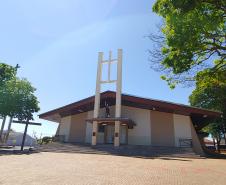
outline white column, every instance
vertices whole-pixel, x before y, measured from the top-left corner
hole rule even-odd
[[[117,147],[120,145],[120,121],[115,121],[115,131],[114,142],[114,146]]]
[[[116,93],[116,118],[122,117],[121,116],[121,95],[122,91],[121,93],[122,85],[122,49],[119,49],[118,52],[118,57],[117,61],[118,59],[117,68],[117,76]],[[114,142],[114,146],[116,146],[116,147],[120,145],[120,121],[115,121],[115,131]]]
[[[97,121],[94,121],[92,127],[93,125],[92,130],[92,145],[96,145],[97,143],[97,137],[98,125]]]
[[[119,49],[118,52],[118,56],[117,71],[117,77],[116,92],[116,117],[121,117],[121,101],[122,85],[122,49]]]
[[[99,114],[100,104],[100,93],[101,89],[100,84],[102,76],[102,65],[101,63],[103,59],[103,52],[99,52],[98,59],[98,67],[97,71],[96,88],[95,100],[94,109],[94,118],[98,118]],[[95,120],[93,123],[92,136],[92,145],[96,145],[97,137],[97,132],[98,124]]]
[[[103,52],[99,52],[98,61],[97,77],[96,82],[96,91],[95,98],[94,113],[94,118],[97,118],[99,116],[100,100],[100,93],[101,89],[100,85],[102,73],[102,65],[101,63],[103,59]]]
[[[111,78],[111,64],[112,60],[111,62],[112,58],[112,53],[113,52],[109,51],[109,55],[108,68],[108,82],[110,82]]]

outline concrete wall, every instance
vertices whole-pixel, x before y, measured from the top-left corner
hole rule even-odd
[[[85,143],[91,143],[92,139],[92,124],[87,122],[86,125],[86,130]]]
[[[196,148],[200,149],[198,140],[194,130],[194,128],[192,133],[192,124],[189,116],[185,116],[176,114],[153,111],[131,107],[126,106],[122,106],[122,117],[127,117],[133,120],[136,124],[133,129],[128,129],[128,144],[133,145],[142,145],[165,146],[179,146],[178,138],[191,138],[195,144]],[[65,135],[65,141],[74,142],[80,142],[91,143],[92,129],[92,124],[84,121],[87,118],[93,118],[93,111],[88,112],[62,118],[59,127],[59,135]],[[104,143],[104,133],[97,133],[97,143]],[[115,110],[115,106],[110,107],[111,116],[113,117]],[[100,116],[105,117],[105,109],[100,109]]]
[[[92,124],[88,122],[86,124],[86,137],[85,142],[87,143],[91,143],[92,137]],[[102,144],[104,143],[104,133],[98,132],[97,135],[97,143]],[[114,117],[115,115],[115,106],[111,106],[110,109],[110,113],[111,117]],[[101,117],[105,117],[105,108],[101,108],[100,111],[99,116]],[[93,118],[93,111],[89,111],[87,114],[87,118],[89,119]]]
[[[193,125],[191,118],[190,120],[191,130],[192,140],[193,148],[194,152],[195,152],[200,155],[204,155],[204,152],[199,139],[195,129]]]
[[[83,113],[82,113],[75,115],[74,114],[71,118],[71,124],[70,133],[68,141],[70,142],[74,142],[83,143],[85,142],[86,134],[86,123],[85,121],[87,117],[87,112]]]
[[[151,134],[150,115],[150,111],[145,109],[133,108],[135,107],[122,106],[122,117],[126,117],[132,119],[136,124],[133,129],[129,129],[128,132],[128,144],[133,145],[150,145],[151,143]]]
[[[91,143],[92,139],[92,124],[88,122],[86,122],[86,137],[85,142],[87,143]],[[87,111],[87,118],[89,119],[93,118],[93,111],[89,111],[88,113]]]
[[[174,129],[173,114],[169,113],[160,112],[156,111],[152,111],[150,112],[151,116],[151,139],[152,143],[150,143],[154,146],[168,146],[172,147],[175,146],[174,141],[175,141],[174,134]]]
[[[179,147],[179,139],[192,139],[191,131],[191,127],[190,118],[189,116],[180,115],[176,114],[173,115],[174,122],[174,126],[175,140],[175,146]]]
[[[69,116],[61,118],[61,123],[59,125],[59,135],[61,135],[65,136],[64,141],[67,142],[68,142],[70,133],[71,120],[71,116]]]
[[[150,116],[150,111],[148,110],[130,107],[126,106],[122,106],[122,117],[127,117],[133,120],[136,124],[136,125],[133,129],[129,129],[128,132],[128,144],[135,145],[150,145],[151,143],[151,138],[150,133],[151,135]],[[87,143],[91,143],[92,125],[93,124],[87,123],[86,124],[86,141]],[[97,136],[97,143],[104,143],[104,134],[102,133],[98,133]],[[111,106],[110,109],[111,116],[114,117],[115,115],[115,106]],[[105,109],[103,108],[101,109],[100,110],[100,116],[103,117],[105,116]],[[93,115],[93,111],[89,111],[87,117],[92,119]]]

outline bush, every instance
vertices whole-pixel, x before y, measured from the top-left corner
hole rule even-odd
[[[43,137],[43,138],[38,140],[38,143],[41,144],[47,144],[53,141],[53,138],[48,136],[47,136]]]

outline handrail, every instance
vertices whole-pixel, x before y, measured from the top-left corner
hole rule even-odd
[[[190,138],[179,138],[179,146],[182,147],[192,147],[192,139]]]

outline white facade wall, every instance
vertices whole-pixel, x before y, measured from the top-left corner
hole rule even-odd
[[[65,137],[64,141],[67,142],[68,142],[70,132],[71,122],[71,116],[69,116],[61,118],[61,122],[59,126],[60,126],[59,133],[59,135],[64,135]]]
[[[126,106],[122,106],[122,117],[129,118],[133,120],[136,124],[137,125],[132,128],[134,129],[128,129],[128,144],[131,145],[151,145],[151,134],[150,115],[150,111],[148,110],[135,108]],[[87,127],[86,128],[86,141],[87,143],[91,143],[92,125],[93,124],[87,123],[86,122]],[[99,143],[103,143],[104,141],[104,134],[102,133],[98,133],[97,136],[97,142]],[[110,109],[111,116],[114,117],[115,115],[115,106],[111,106]],[[100,117],[104,117],[105,115],[105,110],[103,107],[100,111]],[[93,111],[89,111],[88,114],[88,118],[92,118],[93,116]]]
[[[133,129],[128,129],[128,144],[133,145],[151,145],[151,131],[150,116],[150,112],[149,110],[136,108],[126,106],[122,106],[122,117],[129,118],[133,120],[136,124]],[[92,129],[92,124],[90,123],[86,123],[86,141],[87,143],[91,143]],[[102,133],[98,133],[97,138],[97,142],[99,143],[103,143],[104,141],[104,134]],[[114,117],[115,111],[115,106],[111,106],[110,109],[111,116]],[[100,111],[100,116],[104,117],[105,115],[105,110],[103,107]],[[89,111],[88,114],[88,118],[92,118],[93,116],[93,111]]]
[[[128,132],[128,144],[131,145],[151,145],[151,131],[150,114],[150,110],[135,108],[134,107],[122,106],[122,117],[126,117],[132,119],[136,124],[133,129],[129,129]]]
[[[86,124],[86,143],[91,143],[92,137],[92,124],[88,122]],[[104,143],[104,133],[98,133],[97,136],[97,143],[102,144],[100,143]],[[115,115],[115,106],[111,106],[110,109],[111,116],[114,117]],[[99,116],[101,117],[105,117],[105,108],[101,108],[100,111]],[[87,119],[89,119],[93,118],[93,111],[89,111],[87,117]]]
[[[185,139],[185,138],[188,139],[188,138],[190,139],[192,138],[191,131],[191,124],[190,117],[188,116],[181,115],[175,114],[173,116],[174,121],[174,125],[175,141],[175,146],[178,147],[179,147],[179,140],[180,138]]]
[[[129,118],[133,120],[136,124],[137,125],[132,128],[134,129],[128,129],[128,144],[131,145],[151,145],[151,117],[150,110],[143,109],[125,106],[122,106],[122,117]],[[178,147],[179,145],[179,139],[182,138],[192,138],[191,129],[191,124],[190,117],[188,116],[173,114],[174,128],[174,132],[175,146]],[[68,116],[61,119],[59,134],[65,136],[65,141],[68,141],[70,132],[71,122],[71,116]],[[92,133],[92,124],[87,122],[86,125],[86,131],[85,142],[87,143],[91,143]],[[104,141],[104,133],[98,133],[97,138],[97,143],[103,143]],[[115,106],[111,106],[110,109],[111,116],[114,117],[115,110]],[[105,110],[103,107],[100,111],[100,116],[103,117],[105,116]],[[87,115],[87,118],[93,118],[93,111],[89,111]]]
[[[86,125],[86,137],[85,142],[87,143],[91,143],[92,139],[92,124],[87,122]]]
[[[85,138],[86,143],[91,143],[92,139],[92,124],[88,122],[86,122],[86,140]],[[88,120],[89,119],[93,118],[93,111],[89,111],[87,115]]]

